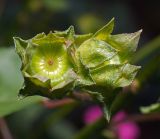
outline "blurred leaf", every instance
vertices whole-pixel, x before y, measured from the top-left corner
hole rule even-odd
[[[141,112],[145,114],[151,113],[160,112],[160,103],[156,102],[158,103],[151,104],[150,106],[140,107]]]
[[[47,9],[48,8],[50,10],[55,11],[59,11],[66,10],[69,6],[69,1],[67,0],[45,0],[43,1],[44,5],[44,7],[45,5]]]
[[[21,87],[23,80],[20,71],[20,61],[18,57],[15,53],[13,49],[7,48],[1,48],[0,51],[0,117],[10,114],[27,106],[36,102],[40,101],[43,98],[41,97],[30,97],[19,100],[17,95],[18,95],[19,90]]]
[[[71,123],[63,120],[62,120],[58,123],[53,125],[53,127],[51,127],[47,130],[49,130],[48,132],[51,137],[51,138],[62,139],[71,139],[72,137],[75,133],[75,129]]]
[[[77,22],[79,29],[82,33],[95,32],[98,28],[98,26],[102,26],[103,24],[103,20],[99,17],[98,16],[93,14],[94,13],[84,13],[86,14],[82,15],[81,16],[77,18]]]
[[[103,118],[100,119],[93,123],[88,125],[85,127],[72,138],[73,139],[91,139],[95,138],[95,135],[98,139],[101,135],[101,129],[107,125],[107,124]]]
[[[135,63],[136,63],[143,60],[144,59],[150,55],[154,52],[160,50],[160,36],[157,37],[148,43],[144,46],[138,51],[137,50],[137,54],[136,52],[133,58],[132,57],[132,62]]]
[[[76,101],[75,103],[64,105],[66,106],[60,107],[59,107],[49,114],[46,114],[45,118],[38,123],[38,125],[39,123],[38,128],[35,129],[32,133],[33,133],[31,138],[37,138],[37,139],[41,137],[47,129],[48,132],[51,132],[51,129],[53,133],[54,132],[53,129],[53,127],[59,124],[59,122],[61,122],[64,118],[65,117],[70,113],[71,113],[71,112],[78,104]]]
[[[160,60],[160,55],[156,55],[158,56],[155,56],[152,58],[148,60],[147,59],[147,63],[141,67],[143,67],[142,71],[141,69],[137,77],[140,83],[140,84],[144,84],[143,83],[148,81],[149,78],[153,76],[154,73],[158,73],[158,72],[160,68],[160,64],[159,66]],[[159,77],[158,75],[157,78]]]
[[[111,112],[113,116],[116,112],[120,111],[121,108],[125,108],[124,107],[129,105],[131,101],[131,98],[134,96],[129,92],[125,92],[121,91],[117,96],[113,102],[112,106],[111,107]]]

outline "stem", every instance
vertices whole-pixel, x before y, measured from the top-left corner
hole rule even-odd
[[[61,100],[44,100],[43,99],[42,104],[48,108],[54,108],[62,106],[68,104],[73,103],[76,101],[74,100],[69,98],[65,98]]]
[[[140,122],[153,121],[160,121],[160,114],[159,113],[156,113],[152,114],[141,114],[143,115],[139,114],[127,117],[129,118],[127,119],[130,119],[136,122]]]
[[[13,138],[6,123],[4,119],[2,118],[0,118],[0,132],[2,136],[2,139],[13,139]]]

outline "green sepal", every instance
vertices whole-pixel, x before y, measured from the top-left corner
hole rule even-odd
[[[94,35],[92,33],[79,35],[75,34],[74,27],[72,26],[70,26],[67,30],[63,31],[54,31],[55,35],[57,36],[66,38],[66,40],[70,40],[74,41],[74,42],[76,46],[77,49],[80,45],[81,44],[86,40],[92,37]]]
[[[75,43],[77,49],[84,41],[85,41],[91,38],[93,35],[92,33],[88,33],[90,34],[77,35],[75,35]]]
[[[109,35],[111,36],[107,38],[106,41],[107,42],[118,51],[119,56],[122,62],[124,62],[128,61],[136,50],[138,45],[139,40],[141,32],[143,31],[141,30],[138,31],[134,33],[126,33],[114,35]]]
[[[34,44],[39,45],[51,43],[49,44],[54,43],[56,43],[54,42],[59,43],[64,43],[65,41],[66,40],[62,37],[57,36],[53,33],[52,32],[51,30],[47,35],[43,34],[44,33],[37,35],[31,39],[29,40]]]
[[[92,78],[90,74],[89,69],[83,65],[82,61],[81,61],[79,52],[77,50],[76,52],[76,56],[75,54],[77,61],[76,59],[77,64],[76,62],[77,66],[77,73],[78,77],[76,82],[76,86],[86,86],[95,84],[95,83]]]
[[[26,97],[26,96],[39,95],[50,98],[54,99],[58,98],[62,98],[62,97],[73,89],[75,85],[75,79],[77,78],[75,73],[71,70],[67,72],[67,75],[63,82],[62,82],[57,85],[53,87],[51,85],[51,81],[50,79],[46,80],[44,78],[44,80],[37,76],[32,76],[26,75],[24,78],[24,84],[22,89],[20,90],[19,95],[19,96]]]
[[[110,88],[111,89],[107,88],[98,86],[89,86],[91,87],[86,87],[88,88],[84,89],[84,92],[86,92],[90,94],[94,101],[98,102],[99,104],[102,108],[104,115],[104,116],[108,122],[110,121],[112,114],[112,105],[115,99],[121,90],[121,88],[118,88],[114,90]]]
[[[108,23],[94,34],[93,37],[98,39],[101,40],[106,40],[113,31],[114,25],[114,20],[116,19],[112,18]]]
[[[60,37],[64,37],[65,39],[69,39],[73,37],[74,37],[75,33],[74,28],[73,26],[70,26],[67,30],[63,31],[54,31],[54,33],[53,34]]]
[[[117,54],[117,51],[107,43],[103,41],[95,39],[96,38],[92,38],[88,40],[83,43],[78,49],[78,50],[80,54],[80,58],[83,64],[88,68],[93,68],[97,66],[102,64],[104,62],[109,60]]]
[[[118,64],[120,65],[112,64],[108,64],[110,65],[105,65],[101,67],[99,67],[95,69],[91,69],[90,72],[91,75],[93,79],[96,83],[97,85],[104,86],[108,86],[113,88],[122,87],[129,85],[133,80],[137,72],[140,68],[139,66],[136,66],[128,64]]]
[[[73,84],[74,87],[75,84],[75,80],[78,78],[76,73],[71,69],[67,71],[62,82],[55,86],[50,89],[53,91],[57,89],[64,88],[62,87],[67,86],[67,84]]]
[[[33,38],[31,39],[33,40],[36,39],[34,40],[46,37],[46,34],[43,32],[38,34]]]
[[[141,66],[136,66],[129,64],[124,64],[121,69],[121,74],[119,78],[115,83],[115,87],[124,87],[130,85],[134,79],[138,71],[140,70]]]
[[[18,37],[13,37],[16,51],[20,58],[21,58],[22,62],[22,66],[26,65],[27,63],[26,53],[26,49],[28,45],[28,41],[22,39]]]
[[[73,82],[71,82],[68,84],[67,84],[62,88],[54,89],[56,90],[52,91],[49,89],[48,88],[36,85],[28,78],[25,78],[24,86],[23,87],[19,92],[19,97],[25,97],[29,96],[38,95],[46,97],[52,99],[58,99],[63,98],[66,94],[72,90],[73,86]]]
[[[51,88],[51,79],[48,78],[37,74],[33,75],[33,76],[26,72],[27,71],[22,71],[23,76],[26,78],[30,79],[30,81],[32,81],[35,85],[44,87],[49,88]]]

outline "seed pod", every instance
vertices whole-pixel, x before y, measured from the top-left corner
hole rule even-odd
[[[134,79],[138,70],[140,69],[140,66],[136,66],[129,64],[130,57],[133,55],[136,50],[140,36],[141,30],[134,33],[113,35],[111,34],[113,30],[114,24],[114,17],[110,22],[99,30],[94,34],[75,35],[73,25],[68,29],[64,31],[56,31],[53,33],[51,32],[47,35],[43,33],[39,34],[31,39],[27,40],[22,40],[21,38],[15,37],[14,39],[16,50],[21,59],[22,63],[22,73],[24,77],[24,87],[20,90],[20,94],[25,96],[32,95],[36,95],[36,94],[50,98],[60,98],[65,96],[68,92],[72,92],[76,88],[88,92],[91,96],[94,99],[101,103],[104,109],[105,116],[109,121],[111,114],[111,106],[121,87],[130,85]]]
[[[50,32],[47,36],[43,33],[39,34],[33,38],[28,40],[22,40],[21,38],[15,37],[14,39],[16,50],[20,57],[22,61],[22,66],[21,70],[24,77],[24,86],[22,90],[21,88],[20,94],[25,96],[38,94],[44,96],[46,96],[50,98],[64,96],[61,94],[63,94],[73,89],[75,80],[77,78],[73,68],[74,67],[71,61],[70,60],[66,44],[66,39],[63,37],[56,36],[54,33]]]
[[[134,33],[126,34],[111,35],[114,25],[114,19],[112,19],[108,24],[103,27],[98,31],[90,38],[82,43],[78,48],[76,52],[78,56],[78,59],[80,59],[82,66],[85,67],[86,71],[88,71],[88,75],[92,80],[95,83],[88,86],[84,86],[83,88],[95,98],[103,105],[106,118],[109,120],[110,119],[111,111],[111,106],[121,87],[127,86],[131,84],[137,72],[140,68],[140,66],[135,66],[128,63],[130,58],[136,50],[140,35],[141,31],[141,30]]]

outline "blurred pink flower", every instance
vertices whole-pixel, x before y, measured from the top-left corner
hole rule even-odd
[[[93,106],[88,107],[84,113],[83,118],[85,124],[90,124],[101,118],[103,113],[102,112],[101,108],[99,106],[95,105]]]
[[[122,111],[118,113],[113,117],[113,122],[115,122],[115,124],[114,128],[116,133],[118,137],[118,139],[138,139],[138,138],[140,134],[140,130],[138,126],[135,122],[128,120],[127,119],[127,114],[124,112]]]
[[[129,121],[127,122],[121,123],[117,125],[116,130],[117,134],[119,138],[120,139],[138,139],[140,133],[139,130],[138,126],[133,122]]]
[[[118,112],[115,116],[114,114],[112,121],[117,123],[121,121],[126,119],[127,115],[124,111],[122,111]]]

